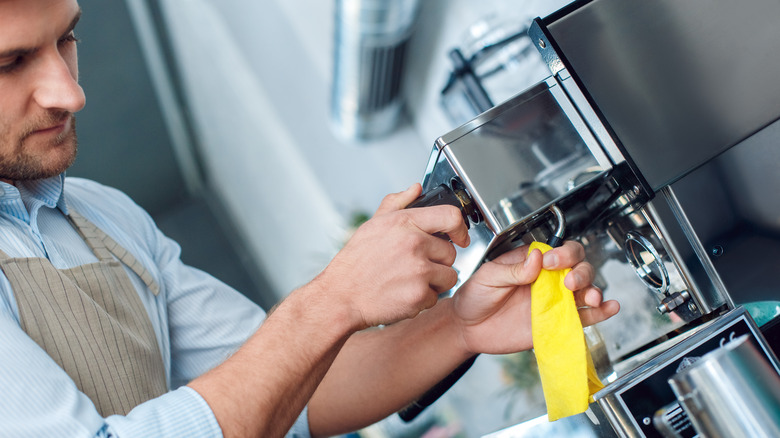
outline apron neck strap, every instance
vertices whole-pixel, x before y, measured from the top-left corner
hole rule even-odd
[[[74,210],[69,208],[69,219],[81,235],[85,242],[93,251],[97,258],[101,261],[113,261],[115,257],[137,274],[156,297],[161,289],[147,269],[128,251],[117,243],[112,238]]]

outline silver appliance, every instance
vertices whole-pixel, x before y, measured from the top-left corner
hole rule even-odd
[[[598,326],[607,348],[601,371],[609,385],[596,395],[592,408],[603,412],[616,436],[671,436],[652,422],[657,410],[682,411],[667,381],[687,351],[720,348],[716,340],[737,320],[775,369],[779,369],[771,344],[742,305],[780,299],[774,280],[780,260],[780,178],[780,87],[775,83],[780,74],[780,3],[774,0],[729,1],[725,0],[652,1],[596,0],[576,1],[548,17],[535,19],[528,33],[550,69],[551,76],[436,140],[423,181],[424,194],[436,193],[445,202],[462,206],[473,244],[459,253],[455,265],[463,282],[483,262],[532,240],[547,240],[562,229],[564,238],[582,241],[606,297],[621,301],[621,313]]]

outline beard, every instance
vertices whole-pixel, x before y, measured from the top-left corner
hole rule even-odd
[[[14,146],[16,153],[9,154],[0,153],[0,179],[12,181],[24,181],[49,178],[60,174],[72,165],[77,155],[77,141],[75,115],[68,112],[52,112],[25,130]],[[25,143],[34,132],[42,127],[50,126],[65,120],[70,117],[70,128],[47,141],[38,152],[25,147]],[[0,150],[9,148],[10,139],[4,139],[0,138]]]

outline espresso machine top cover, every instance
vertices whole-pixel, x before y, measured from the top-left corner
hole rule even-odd
[[[614,0],[578,1],[542,20],[542,27],[549,40],[537,45],[545,59],[555,59],[560,68],[567,69],[610,130],[629,161],[655,192],[780,118],[780,88],[776,83],[780,65],[780,27],[776,24],[780,13],[780,3],[775,0],[752,0],[746,3],[729,0],[660,0],[649,2]]]

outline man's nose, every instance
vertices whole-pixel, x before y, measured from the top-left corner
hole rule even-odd
[[[75,59],[71,62],[66,61],[58,51],[48,54],[40,67],[38,79],[35,86],[33,97],[37,104],[46,109],[59,110],[75,113],[83,108],[85,104],[85,95],[83,89],[78,83],[78,69]]]

